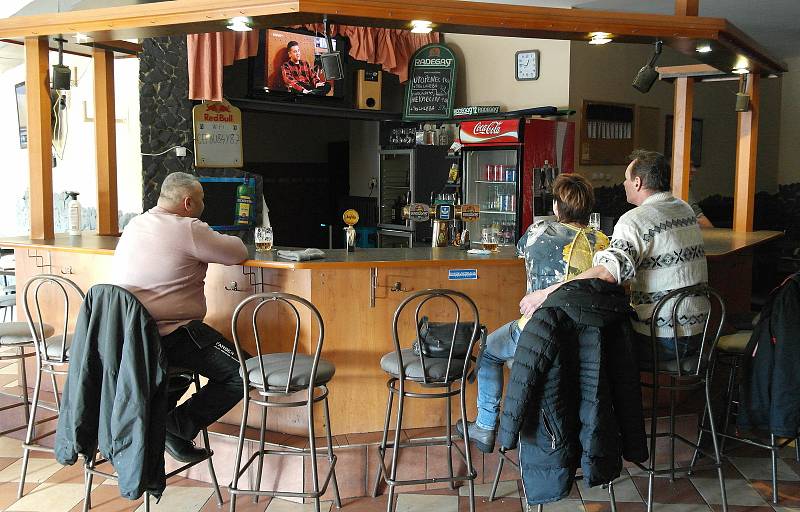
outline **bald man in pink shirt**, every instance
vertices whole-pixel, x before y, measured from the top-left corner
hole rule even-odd
[[[204,209],[202,186],[195,176],[177,171],[167,176],[162,184],[157,206],[135,218],[126,226],[117,246],[113,260],[113,282],[133,293],[142,303],[156,322],[169,365],[190,369],[209,379],[208,383],[179,407],[174,406],[187,387],[171,395],[171,410],[167,418],[166,450],[174,458],[183,462],[191,462],[205,458],[205,451],[195,447],[192,441],[202,429],[220,418],[242,398],[242,380],[239,374],[239,365],[234,346],[220,333],[202,322],[206,313],[204,282],[209,262],[233,266],[248,258],[248,250],[240,238],[215,232],[198,218]]]

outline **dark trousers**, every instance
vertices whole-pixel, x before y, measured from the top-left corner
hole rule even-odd
[[[169,411],[166,422],[167,431],[179,437],[189,440],[194,439],[201,429],[206,427],[224,415],[243,398],[243,381],[239,374],[240,366],[234,345],[226,339],[222,334],[200,321],[193,321],[162,337],[162,345],[166,353],[169,366],[183,368],[193,371],[208,379],[208,383],[181,405],[174,407],[192,382],[176,380],[170,381],[169,400]]]

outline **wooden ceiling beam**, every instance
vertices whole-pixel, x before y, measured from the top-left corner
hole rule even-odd
[[[447,0],[266,0],[169,0],[161,2],[75,11],[64,13],[9,18],[0,21],[0,38],[15,38],[80,32],[100,41],[148,37],[171,34],[213,32],[224,30],[229,19],[236,16],[249,16],[256,27],[273,27],[319,21],[325,13],[333,23],[393,28],[408,28],[411,19],[426,19],[432,21],[436,31],[503,36],[575,40],[589,40],[589,32],[600,31],[610,32],[616,42],[651,43],[657,37],[683,54],[728,72],[744,55],[755,73],[780,73],[786,71],[785,65],[773,58],[745,34],[724,19],[688,16],[609,12],[578,9],[565,9]],[[699,43],[713,45],[714,51],[706,55],[694,52]]]

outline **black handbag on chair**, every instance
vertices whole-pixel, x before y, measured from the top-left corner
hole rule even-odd
[[[460,322],[456,324],[452,322],[430,322],[427,316],[423,316],[419,322],[418,329],[419,337],[413,344],[414,355],[420,355],[420,349],[425,357],[438,358],[449,358],[451,345],[455,345],[453,349],[453,359],[464,359],[467,353],[474,322]],[[479,340],[484,329],[480,327],[475,334],[475,341]]]

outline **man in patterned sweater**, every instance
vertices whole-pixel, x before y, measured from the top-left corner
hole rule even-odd
[[[613,283],[630,284],[631,302],[639,318],[633,320],[633,328],[642,340],[639,344],[640,358],[650,360],[650,319],[654,308],[659,299],[674,289],[707,282],[707,269],[703,237],[693,210],[687,203],[672,196],[669,190],[670,168],[664,156],[653,151],[637,150],[631,156],[631,162],[626,169],[624,185],[627,201],[637,207],[624,214],[615,226],[610,247],[595,254],[592,267],[575,278],[599,278]],[[708,308],[704,300],[685,300],[678,309],[678,346],[682,357],[696,352],[704,320],[708,313]],[[675,355],[670,316],[671,306],[666,304],[656,320],[660,361]],[[521,313],[530,316],[559,284],[525,296],[520,303]]]

